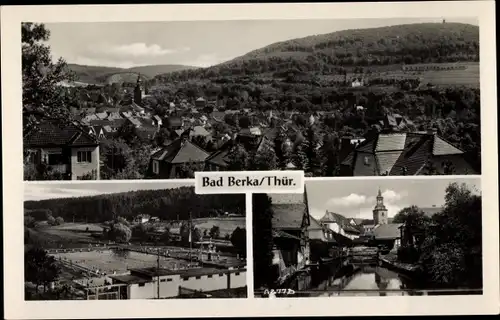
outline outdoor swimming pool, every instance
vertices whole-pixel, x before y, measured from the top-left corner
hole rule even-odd
[[[155,255],[131,251],[115,250],[93,250],[95,251],[74,252],[56,253],[52,254],[56,259],[60,259],[69,262],[91,269],[98,270],[107,274],[112,274],[116,272],[116,274],[123,273],[132,268],[139,268],[157,266],[157,256]],[[173,258],[168,258],[160,256],[160,267],[172,269],[186,267],[189,262]]]

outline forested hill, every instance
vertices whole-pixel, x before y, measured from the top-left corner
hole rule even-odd
[[[164,74],[178,71],[196,69],[196,67],[181,65],[157,65],[141,66],[129,68],[121,68],[111,67],[95,66],[72,64],[68,64],[68,68],[76,75],[78,81],[91,84],[103,84],[107,83],[110,84],[116,82],[120,83],[123,82],[135,82],[139,73],[144,81],[154,77],[160,74]]]
[[[282,71],[296,67],[299,71],[334,72],[340,67],[369,66],[381,66],[397,64],[431,63],[469,61],[479,61],[479,26],[459,23],[422,23],[363,29],[344,30],[327,34],[317,35],[275,43],[224,63],[209,68],[182,72],[173,74],[188,74],[192,76],[207,76],[253,74]]]
[[[108,221],[119,216],[132,218],[140,214],[146,214],[164,219],[175,219],[188,220],[190,211],[193,218],[199,218],[213,216],[227,212],[232,213],[245,214],[245,197],[241,195],[195,195],[193,187],[180,187],[182,188],[159,190],[145,190],[85,197],[53,199],[38,201],[24,201],[25,213],[32,216],[50,209],[52,216],[61,216],[67,221],[73,220],[78,221],[101,222]]]

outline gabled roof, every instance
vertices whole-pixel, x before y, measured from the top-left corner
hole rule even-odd
[[[152,155],[152,159],[156,160],[163,161],[174,164],[177,164],[193,162],[204,162],[210,154],[204,150],[191,141],[187,139],[177,139],[170,144],[164,147],[157,151]]]
[[[358,145],[355,150],[348,155],[342,162],[343,165],[347,165],[353,167],[358,156],[364,156],[373,155],[376,166],[376,171],[378,174],[401,175],[413,175],[418,174],[428,160],[434,156],[457,155],[465,153],[459,149],[435,134],[429,133],[420,133],[410,132],[408,133],[380,133],[374,138],[366,140]],[[404,172],[403,168],[407,169]]]
[[[85,129],[82,127],[73,123],[60,123],[53,119],[44,119],[37,126],[24,135],[23,140],[24,147],[45,147],[52,146],[56,147],[69,146],[94,146],[98,145],[97,139],[89,133],[88,127]]]
[[[300,238],[285,232],[281,230],[273,230],[272,233],[273,238],[283,238],[296,240],[300,241],[301,240]]]
[[[304,217],[307,212],[306,204],[302,203],[272,203],[273,216],[273,220],[272,224],[274,229],[301,229]]]
[[[395,223],[397,224],[383,224],[379,225],[373,229],[373,236],[378,240],[390,240],[400,238],[401,233],[399,228],[403,225],[399,223]]]
[[[204,127],[200,126],[194,126],[190,134],[194,136],[201,136],[205,137],[210,135],[210,131],[209,133]]]

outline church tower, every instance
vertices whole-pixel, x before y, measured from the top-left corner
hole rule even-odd
[[[140,74],[139,73],[136,85],[134,91],[134,102],[139,105],[141,105],[142,101],[143,93],[142,83]]]
[[[374,224],[376,225],[383,224],[387,224],[388,222],[388,215],[387,217],[388,211],[383,202],[383,197],[382,197],[380,189],[379,188],[378,194],[376,198],[377,203],[373,210],[373,216]]]

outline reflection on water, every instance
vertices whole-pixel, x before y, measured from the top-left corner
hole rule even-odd
[[[409,279],[397,273],[382,267],[376,266],[365,266],[356,267],[345,275],[340,277],[336,277],[332,275],[328,275],[309,291],[311,296],[396,296],[419,295],[424,295],[420,291],[418,294],[410,290],[415,289]]]

